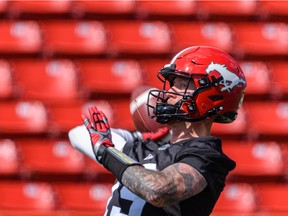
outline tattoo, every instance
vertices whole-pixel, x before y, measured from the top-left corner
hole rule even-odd
[[[134,193],[148,202],[158,207],[162,207],[166,205],[170,205],[181,201],[199,193],[206,187],[207,183],[203,176],[195,169],[187,164],[181,163],[177,163],[168,167],[161,171],[155,171],[146,169],[140,166],[132,166],[127,168],[124,173],[122,177],[122,183]]]

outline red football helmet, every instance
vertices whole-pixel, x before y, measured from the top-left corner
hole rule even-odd
[[[166,65],[158,72],[157,76],[164,84],[163,90],[150,90],[147,105],[150,118],[156,118],[156,122],[166,123],[172,120],[185,121],[191,122],[201,120],[215,116],[215,122],[224,123],[232,123],[237,117],[237,112],[241,105],[244,97],[244,93],[246,86],[246,82],[244,74],[241,69],[236,60],[226,53],[216,48],[205,46],[193,46],[180,51],[172,60],[170,64]],[[173,105],[167,103],[167,93],[171,94],[168,90],[172,87],[175,77],[187,78],[186,90],[182,93],[173,93],[183,98]],[[194,82],[196,90],[188,94],[187,89],[190,82]],[[156,97],[157,101],[156,105],[149,104],[149,97]]]

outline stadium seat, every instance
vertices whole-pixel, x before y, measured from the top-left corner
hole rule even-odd
[[[273,215],[273,212],[278,212],[276,211],[284,212],[288,212],[287,200],[286,200],[288,192],[288,185],[284,183],[274,183],[269,184],[262,184],[264,185],[259,184],[257,190],[258,190],[259,198],[260,209],[265,211],[272,212],[271,215]]]
[[[283,22],[276,22],[272,23],[266,22],[249,22],[243,23],[235,23],[231,24],[231,28],[235,35],[235,47],[234,52],[238,54],[263,56],[268,55],[286,55],[288,52],[288,33],[287,35],[288,28],[288,24]]]
[[[7,11],[8,5],[8,0],[3,0],[1,1],[0,2],[0,14],[5,13]]]
[[[0,23],[0,54],[37,54],[41,52],[42,46],[42,39],[41,30],[39,25],[37,21],[21,20],[17,21],[1,20]]]
[[[247,111],[249,114],[249,126],[248,131],[252,134],[262,136],[272,136],[276,138],[278,136],[286,136],[287,132],[288,123],[287,118],[288,120],[288,103],[284,102],[276,101],[269,101],[265,102],[252,102],[246,103]]]
[[[137,61],[133,60],[121,59],[103,59],[99,60],[95,59],[86,59],[84,60],[76,61],[80,72],[81,86],[85,89],[84,91],[86,92],[99,94],[103,93],[112,94],[129,94],[138,86],[143,84],[142,72],[140,67]]]
[[[106,114],[106,115],[109,120],[110,125],[114,125],[114,111],[112,108],[110,103],[106,100],[97,100],[93,101],[78,101],[71,103],[54,104],[47,107],[49,111],[51,119],[50,123],[51,133],[54,134],[62,133],[66,133],[71,129],[76,126],[84,124],[83,123],[81,117],[82,112],[83,113],[87,113],[85,114],[89,115],[88,108],[90,106],[95,105]]]
[[[107,44],[107,40],[105,28],[102,22],[91,20],[82,21],[76,20],[56,20],[52,21],[41,21],[41,28],[43,32],[44,42],[44,54],[48,56],[60,54],[65,55],[97,55],[104,54],[106,50]]]
[[[52,15],[61,14],[66,14],[70,13],[72,4],[72,0],[65,0],[57,1],[53,0],[37,1],[33,1],[27,0],[23,1],[15,0],[9,0],[9,2],[10,14],[14,17],[18,17],[19,15],[26,14],[40,15],[43,14],[48,15],[48,14]]]
[[[39,216],[60,216],[67,215],[71,216],[72,216],[69,211],[69,214],[65,211],[53,210],[35,210],[31,209],[27,210],[23,210],[15,209],[17,210],[7,209],[1,209],[0,211],[0,215],[3,216]],[[91,216],[93,215],[86,215],[84,214],[80,216]],[[77,215],[79,216],[81,215]],[[99,214],[98,216],[100,216]]]
[[[39,60],[31,59],[14,60],[12,63],[15,75],[15,80],[19,89],[19,94],[21,99],[35,99],[40,100],[44,102],[62,102],[66,101],[79,99],[80,95],[79,93],[78,76],[75,65],[71,60],[67,59],[59,59]]]
[[[285,61],[274,61],[268,63],[269,67],[270,71],[271,69],[271,74],[273,83],[273,87],[270,91],[281,97],[282,96],[287,96],[288,94],[288,77],[286,73],[284,72],[288,66],[288,63]]]
[[[0,181],[0,206],[1,210],[7,209],[16,210],[32,210],[37,211],[41,210],[45,211],[54,210],[56,207],[56,203],[54,191],[52,187],[49,183],[43,182],[38,182],[22,181],[18,182],[10,181]]]
[[[184,1],[174,0],[148,1],[136,0],[137,4],[137,11],[138,15],[142,17],[161,16],[166,16],[173,17],[177,16],[182,17],[189,17],[193,16],[196,12],[196,1],[194,0]]]
[[[15,87],[14,78],[11,66],[9,61],[8,60],[0,59],[0,99],[8,99],[13,97],[15,92]]]
[[[65,215],[70,216],[103,216],[103,211],[87,210],[83,209],[85,210],[60,210],[62,211],[58,210],[54,212],[57,214],[53,216],[61,216]],[[50,216],[48,215],[42,215],[45,216]],[[21,216],[23,215],[18,215]],[[40,215],[35,215],[38,216]],[[281,216],[283,215],[278,215]],[[32,214],[31,216],[33,216]]]
[[[111,100],[109,101],[111,105],[113,111],[113,115],[114,117],[111,123],[110,124],[110,126],[116,128],[120,128],[133,131],[135,128],[130,111],[130,98],[126,99],[122,98],[124,99],[119,99]],[[110,122],[110,118],[111,119],[110,117],[109,122]]]
[[[40,101],[29,101],[15,100],[17,101],[5,102],[1,103],[0,108],[0,132],[8,134],[40,134],[47,133],[48,128],[49,124],[49,120],[47,110],[43,103]]]
[[[161,21],[130,21],[132,20],[124,21],[119,21],[115,20],[105,22],[109,36],[109,55],[134,54],[156,54],[154,55],[163,54],[161,55],[170,53],[171,49],[171,43],[170,32],[168,27],[166,23]]]
[[[263,177],[271,177],[275,179],[285,176],[284,169],[284,163],[285,159],[280,144],[276,142],[262,142],[258,141],[252,142],[226,141],[223,144],[223,151],[236,162],[237,166],[232,172],[230,177],[234,176],[235,177],[241,176],[246,177],[262,177],[262,181],[266,179]]]
[[[0,142],[0,162],[1,160],[0,167],[0,176],[13,176],[18,175],[19,169],[19,164],[20,166],[19,159],[18,150],[16,145],[14,141],[10,139],[1,139]]]
[[[214,123],[212,126],[212,134],[216,135],[227,136],[234,136],[238,135],[242,136],[247,134],[247,127],[249,124],[249,114],[246,110],[244,104],[243,107],[240,108],[238,112],[238,116],[236,120],[232,123],[228,124]]]
[[[269,19],[269,16],[273,15],[280,16],[287,16],[288,14],[288,6],[286,1],[282,1],[280,0],[276,1],[270,0],[259,0],[259,9],[263,15],[264,13],[268,18]]]
[[[53,176],[67,176],[66,178],[70,176],[81,176],[84,174],[85,162],[82,154],[76,150],[72,147],[68,140],[64,139],[55,139],[36,138],[32,139],[25,139],[17,140],[17,145],[19,146],[19,150],[22,156],[21,165],[22,170],[24,177],[39,178],[44,176],[52,179]]]
[[[250,96],[266,96],[267,98],[267,95],[271,94],[271,84],[272,84],[270,71],[266,62],[262,61],[242,61],[241,63],[240,61],[240,66],[242,69],[245,75],[247,83],[248,83],[247,87],[245,91],[245,95]]]
[[[106,208],[106,204],[108,199],[111,195],[111,191],[112,183],[76,183],[66,182],[64,183],[58,183],[53,185],[56,191],[59,196],[59,209],[82,210],[91,210],[95,211],[95,214],[99,214],[101,211],[103,216]]]
[[[141,65],[144,82],[144,84],[155,87],[159,89],[162,89],[163,87],[163,83],[158,79],[157,74],[163,67],[171,61],[170,59],[165,59],[161,58],[157,59],[156,58],[152,59],[145,59],[139,60],[140,65]]]
[[[111,15],[132,14],[135,12],[136,3],[135,0],[131,0],[111,1],[105,1],[101,0],[95,1],[91,1],[75,0],[74,3],[74,10],[79,13],[90,14],[99,14],[104,15],[106,14]]]
[[[197,3],[198,8],[203,16],[207,16],[207,15],[211,17],[216,15],[219,16],[243,16],[254,16],[257,9],[257,0],[248,0],[250,1],[244,0],[231,0],[227,1],[223,0],[219,1],[220,0],[198,0],[198,5]]]
[[[230,183],[225,186],[225,187],[218,200],[214,208],[215,211],[230,212],[240,212],[246,215],[246,213],[250,213],[255,212],[258,208],[257,198],[257,194],[256,190],[252,185],[245,183]]]
[[[201,44],[199,45],[215,46],[227,52],[231,52],[233,47],[233,37],[230,27],[227,23],[221,22],[213,22],[215,23],[209,22],[171,22],[167,24],[169,24],[172,36],[175,44],[173,52],[178,52],[183,49],[190,46],[197,45]]]

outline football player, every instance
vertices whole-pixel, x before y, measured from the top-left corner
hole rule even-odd
[[[171,130],[171,139],[165,143],[156,142],[150,139],[127,142],[120,151],[115,148],[116,143],[111,136],[111,130],[105,114],[95,106],[89,108],[90,116],[82,115],[83,121],[89,133],[94,156],[99,163],[112,172],[117,180],[112,189],[112,196],[108,201],[105,215],[111,216],[118,215],[124,216],[129,215],[155,215],[160,216],[164,215],[183,216],[199,215],[203,216],[210,215],[225,185],[225,180],[229,172],[235,168],[235,162],[222,151],[222,142],[220,138],[211,136],[211,128],[213,123],[232,123],[237,117],[237,112],[243,101],[246,82],[244,74],[235,59],[223,51],[213,47],[201,46],[193,46],[185,49],[176,54],[169,64],[165,65],[157,74],[158,78],[163,82],[163,89],[150,91],[147,99],[148,115],[159,123],[168,124]],[[157,98],[156,104],[149,104],[150,97]]]

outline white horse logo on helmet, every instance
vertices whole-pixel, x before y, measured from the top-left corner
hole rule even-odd
[[[217,71],[222,77],[223,79],[218,83],[224,86],[221,90],[223,93],[223,91],[227,91],[229,92],[236,86],[241,83],[246,84],[246,82],[244,79],[240,79],[237,75],[228,70],[226,66],[224,64],[220,64],[212,62],[211,62],[207,68],[206,71],[207,75],[208,74],[214,71]]]

